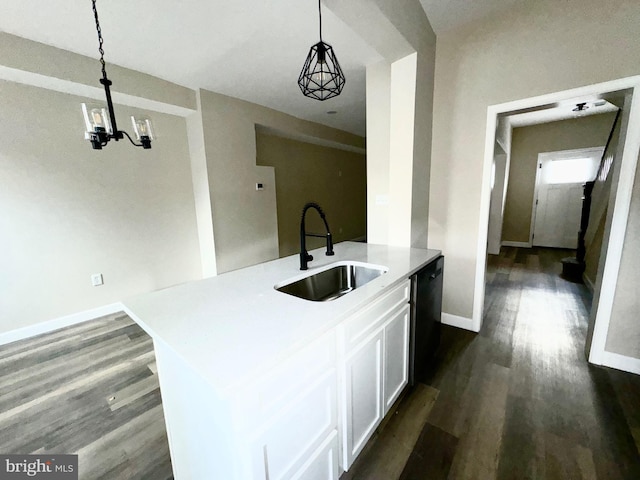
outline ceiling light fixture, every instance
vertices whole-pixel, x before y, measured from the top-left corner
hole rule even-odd
[[[135,143],[126,131],[118,130],[110,90],[112,83],[107,77],[104,55],[102,34],[96,6],[96,0],[92,0],[93,9],[98,37],[99,44],[100,62],[102,66],[102,77],[99,81],[104,86],[107,106],[95,104],[82,104],[83,114],[86,126],[85,138],[91,142],[93,149],[101,149],[112,139],[118,141],[126,136],[133,145],[147,149],[151,149],[151,142],[154,138],[153,129],[150,118],[131,116],[132,125],[137,139],[140,143]]]
[[[331,46],[322,40],[322,31],[321,0],[318,0],[319,12],[320,41],[311,47],[303,68],[298,79],[298,84],[303,94],[308,97],[323,101],[336,96],[340,94],[345,84],[345,76],[339,64],[336,56]]]
[[[576,112],[578,113],[583,112],[589,108],[586,102],[584,102],[576,104],[576,106],[572,111]]]

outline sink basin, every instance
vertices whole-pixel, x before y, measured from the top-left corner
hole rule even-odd
[[[384,274],[388,271],[387,267],[357,262],[341,262],[327,266],[322,270],[302,278],[274,286],[278,291],[310,301],[327,301],[334,300],[344,295]]]

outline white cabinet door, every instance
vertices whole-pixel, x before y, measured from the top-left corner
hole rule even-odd
[[[377,427],[383,416],[382,374],[383,350],[383,330],[379,330],[377,333],[362,343],[345,361],[344,382],[345,405],[343,423],[344,432],[343,463],[345,470],[351,466],[353,460],[360,452]]]
[[[398,397],[408,382],[408,359],[410,306],[407,304],[387,323],[384,329],[384,379],[383,383],[384,393],[384,413],[386,414]]]

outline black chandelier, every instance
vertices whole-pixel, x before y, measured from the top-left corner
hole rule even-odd
[[[104,55],[102,34],[96,6],[96,0],[92,0],[94,14],[99,44],[100,61],[102,68],[102,77],[99,81],[104,87],[106,96],[107,106],[95,104],[82,103],[82,108],[86,127],[85,138],[91,142],[93,149],[101,149],[111,140],[118,141],[126,136],[133,145],[147,149],[151,149],[151,142],[154,138],[151,121],[148,117],[131,116],[132,125],[137,139],[140,143],[135,143],[126,131],[118,130],[110,90],[112,83],[107,77]]]
[[[321,1],[318,0],[319,10],[320,41],[311,47],[303,68],[298,79],[298,84],[303,94],[308,97],[323,101],[336,96],[340,94],[345,84],[345,76],[339,64],[336,56],[331,46],[322,40],[322,30]]]

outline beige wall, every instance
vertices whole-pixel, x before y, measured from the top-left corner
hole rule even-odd
[[[274,167],[256,165],[256,126],[284,132],[288,135],[311,138],[356,149],[364,148],[364,138],[322,125],[300,119],[265,107],[204,90],[199,90],[206,160],[213,224],[217,271],[221,273],[276,258],[279,254]],[[255,185],[259,182],[265,185],[264,191],[256,191]]]
[[[438,36],[437,46],[433,119],[434,118],[430,192],[429,247],[443,250],[447,260],[443,305],[444,312],[470,318],[473,310],[476,264],[486,259],[477,257],[480,227],[481,182],[483,170],[487,108],[491,105],[634,75],[640,74],[640,50],[637,45],[640,3],[635,0],[615,0],[604,2],[597,0],[538,0],[514,9],[506,10],[499,15]]]
[[[94,152],[83,138],[83,123],[79,103],[87,98],[104,102],[104,92],[98,83],[99,65],[93,59],[0,32],[0,80],[0,97],[1,165],[3,178],[0,249],[11,254],[3,258],[0,295],[0,333],[121,301],[129,296],[277,257],[277,232],[273,168],[256,166],[255,129],[260,124],[299,136],[364,151],[364,138],[220,95],[197,92],[139,72],[108,65],[120,128],[127,129],[127,114],[138,108],[153,118],[159,138],[149,152],[134,148],[124,141],[111,144],[101,152]],[[255,182],[264,182],[272,191],[255,198]],[[90,274],[103,273],[106,284],[92,288]]]
[[[598,270],[605,229],[607,212],[606,209],[594,229],[593,239],[586,245],[585,254],[585,268],[583,276],[590,290],[593,290],[596,284]]]
[[[431,165],[432,132],[433,124],[433,94],[435,62],[435,36],[430,28],[425,36],[431,41],[418,51],[416,63],[416,92],[412,144],[413,142],[413,155],[411,216],[411,247],[427,248],[428,244],[429,192]]]
[[[640,358],[640,257],[640,207],[640,167],[636,172],[630,209],[620,267],[605,349],[607,351],[635,358]]]
[[[362,154],[316,145],[275,136],[258,133],[256,137],[258,165],[271,166],[275,168],[275,178],[279,251],[280,257],[298,253],[300,246],[299,233],[301,209],[309,201],[316,201],[325,212],[335,243],[346,240],[364,238],[366,234],[366,156]],[[306,220],[307,231],[317,233],[325,233],[325,227],[316,211],[309,210]],[[325,245],[325,240],[309,237],[306,242],[309,249]]]
[[[499,255],[501,246],[503,223],[506,198],[506,191],[508,183],[508,171],[510,166],[512,127],[510,121],[507,117],[500,116],[497,122],[494,148],[493,153],[493,184],[491,192],[489,219],[487,235],[487,254]]]
[[[609,228],[606,223],[609,204],[612,192],[611,188],[614,183],[615,171],[615,166],[612,162],[605,182],[597,177],[592,190],[589,220],[587,229],[585,233],[585,269],[583,277],[589,287],[594,290],[598,279],[597,274],[602,269],[600,260],[603,244],[608,245],[608,238],[605,243],[605,234]],[[629,108],[628,104],[620,111],[620,115],[616,123],[607,147],[603,153],[604,163],[611,162],[617,156],[616,162],[621,163],[623,147],[620,143],[622,126],[622,121],[628,121],[625,109]]]
[[[390,92],[391,84],[391,68],[388,62],[384,61],[367,67],[366,88],[367,118],[367,239],[369,243],[388,244],[389,240],[389,212],[388,205],[390,158],[390,120],[391,98]]]
[[[436,43],[436,37],[418,0],[352,0],[348,2],[337,0],[326,0],[327,6],[378,52],[385,60],[367,67],[367,188],[368,242],[404,246],[427,247],[433,106],[433,89]]]
[[[497,141],[494,146],[493,167],[493,185],[491,190],[490,209],[489,215],[487,250],[488,254],[496,255],[500,254],[502,232],[506,181],[506,172],[508,156]]]
[[[210,196],[210,205],[213,224],[217,273],[222,273],[278,257],[276,209],[273,168],[256,166],[255,125],[252,114],[254,105],[207,91],[200,91],[206,163]],[[259,181],[268,186],[263,192],[256,192],[255,185]]]
[[[0,175],[1,179],[0,200],[0,333],[119,301],[132,295],[199,278],[201,274],[190,164],[185,122],[183,118],[152,112],[139,112],[151,115],[160,137],[149,151],[133,147],[126,141],[112,142],[101,151],[94,151],[83,137],[84,124],[80,107],[83,98],[0,80]],[[135,110],[116,105],[116,114],[123,122]],[[89,277],[95,273],[103,273],[104,286],[93,287]]]
[[[605,146],[615,118],[615,113],[609,113],[512,129],[511,159],[502,237],[502,241],[529,242],[538,155],[542,153]]]
[[[95,58],[81,55],[15,36],[4,32],[0,32],[0,78],[63,92],[87,96],[104,102],[104,89],[97,81],[101,77],[100,67]],[[133,106],[182,115],[196,109],[196,96],[193,90],[143,73],[107,63],[107,71],[113,83],[112,92],[114,101]]]

